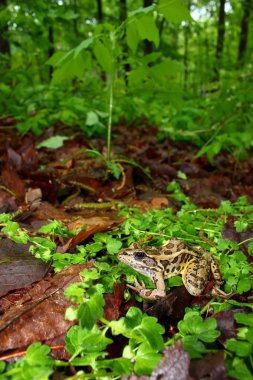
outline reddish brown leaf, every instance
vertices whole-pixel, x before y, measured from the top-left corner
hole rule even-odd
[[[49,277],[42,280],[31,289],[5,312],[0,322],[0,337],[1,345],[0,350],[2,352],[28,346],[35,341],[52,341],[66,332],[73,323],[65,320],[64,316],[66,309],[71,303],[67,301],[63,291],[72,283],[80,281],[79,272],[84,269],[92,267],[92,261],[85,265],[73,265],[57,274],[52,278]]]
[[[212,317],[216,319],[217,321],[218,327],[221,333],[221,334],[218,339],[224,345],[226,341],[228,339],[236,337],[237,333],[236,328],[236,323],[234,319],[234,315],[239,312],[243,312],[243,309],[236,309],[234,310],[224,310],[218,313],[212,315]]]
[[[20,198],[24,198],[25,192],[25,188],[23,182],[20,177],[17,173],[15,169],[10,164],[6,163],[3,167],[2,172],[2,178],[5,186],[10,190],[14,192],[16,196]]]
[[[104,312],[104,316],[108,321],[117,320],[120,316],[120,311],[119,309],[121,305],[125,287],[122,285],[118,284],[114,284],[114,293],[112,294],[107,293],[104,297],[105,301]]]
[[[216,352],[218,353],[208,355],[204,358],[197,360],[192,360],[190,364],[190,373],[193,378],[197,380],[206,379],[219,380],[223,379],[227,379],[226,371],[224,363],[224,353],[222,352]]]
[[[71,238],[67,243],[62,246],[57,248],[57,252],[63,253],[67,251],[68,251],[72,252],[76,245],[78,245],[89,237],[93,235],[98,232],[101,232],[109,230],[115,227],[125,219],[123,218],[109,218],[103,217],[105,218],[96,218],[97,221],[101,220],[101,224],[95,225],[89,224],[86,230],[81,230],[78,234]],[[73,229],[73,223],[75,223],[76,222],[72,222],[71,229]]]
[[[48,270],[49,264],[45,263],[31,255],[29,251],[30,244],[18,244],[10,240],[6,239],[2,239],[0,242],[0,259],[1,263],[0,268],[0,296],[4,295],[10,291],[21,288],[25,287],[30,286],[33,282],[38,281],[43,277]]]
[[[190,305],[191,301],[194,298],[187,291],[184,286],[179,286],[181,287],[176,287],[173,291],[169,292],[166,297],[152,306],[148,308],[145,312],[150,315],[158,318],[159,322],[167,326],[171,321],[175,322],[183,318],[184,314],[185,308]]]

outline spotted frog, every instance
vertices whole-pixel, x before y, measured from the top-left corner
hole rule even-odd
[[[139,284],[136,279],[135,286],[128,286],[144,298],[154,300],[166,296],[164,280],[177,275],[181,273],[183,282],[187,290],[191,295],[196,296],[200,295],[203,291],[208,283],[210,272],[212,272],[215,283],[213,294],[218,295],[224,298],[228,298],[228,295],[219,288],[223,283],[217,261],[212,257],[210,253],[206,252],[199,246],[189,246],[176,238],[172,238],[162,246],[149,246],[141,247],[138,243],[134,243],[126,249],[122,249],[118,254],[118,259],[144,275],[151,278],[157,288],[153,290],[146,289],[144,284]]]

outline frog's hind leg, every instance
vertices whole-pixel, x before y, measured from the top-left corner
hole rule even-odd
[[[202,259],[192,260],[184,266],[184,268],[182,271],[182,279],[185,286],[187,290],[191,295],[196,296],[200,295],[203,291],[207,285],[210,273],[210,265],[207,265],[207,261],[205,257]]]
[[[219,264],[217,260],[212,257],[211,258],[211,270],[214,278],[215,284],[216,286],[220,287],[223,283],[222,277],[221,274],[219,267]]]
[[[232,297],[235,294],[231,291],[230,293],[226,293],[220,289],[220,287],[223,283],[222,277],[220,272],[219,265],[218,261],[211,257],[211,270],[214,278],[215,284],[215,285],[212,291],[212,295],[217,296],[224,299],[228,299]]]

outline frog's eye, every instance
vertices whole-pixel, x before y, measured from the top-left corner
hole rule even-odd
[[[141,260],[145,255],[143,251],[139,250],[140,251],[136,251],[134,255],[134,256],[137,260]]]

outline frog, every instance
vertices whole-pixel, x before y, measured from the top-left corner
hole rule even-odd
[[[128,265],[140,273],[150,278],[156,287],[155,289],[146,289],[144,283],[140,284],[135,278],[135,286],[129,285],[127,286],[134,290],[137,294],[146,299],[150,300],[154,300],[165,297],[165,280],[172,277],[180,274],[184,285],[187,291],[193,296],[199,296],[203,292],[207,285],[211,272],[214,279],[214,287],[212,291],[212,295],[217,295],[223,298],[228,298],[231,296],[223,292],[220,288],[223,282],[219,267],[218,261],[212,257],[211,253],[206,251],[200,246],[190,246],[184,242],[176,238],[172,238],[160,246],[146,246],[142,247],[139,243],[132,243],[128,248],[120,250],[118,254],[118,260]]]

